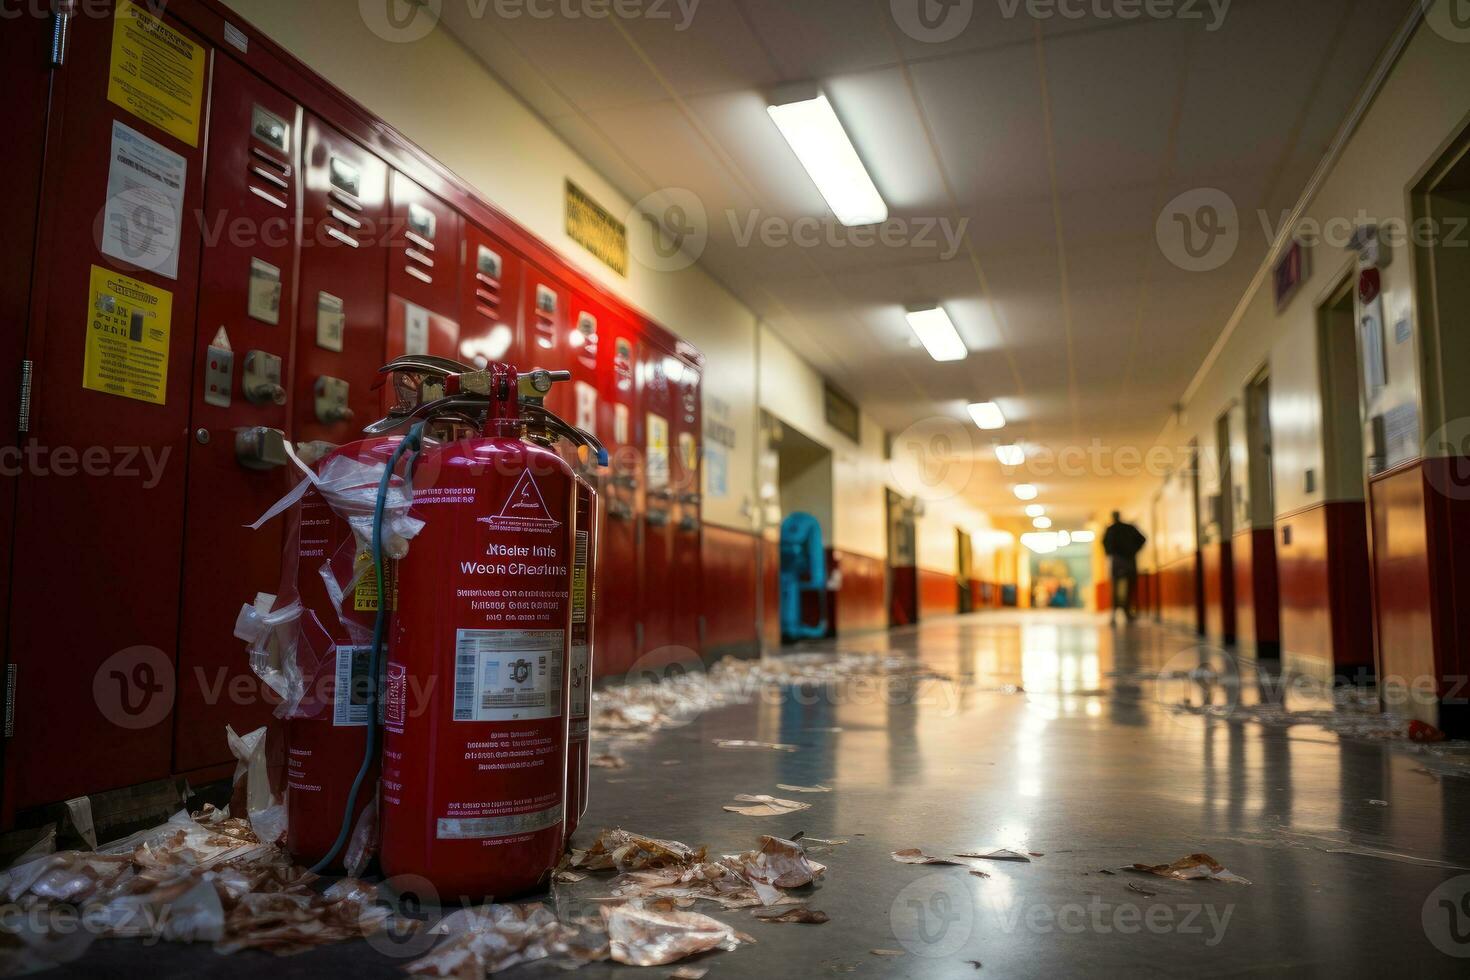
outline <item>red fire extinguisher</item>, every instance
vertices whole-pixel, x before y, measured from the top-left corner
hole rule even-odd
[[[377,720],[369,717],[369,667],[380,600],[369,543],[349,525],[347,517],[354,510],[360,529],[378,490],[376,474],[389,465],[404,436],[371,434],[399,427],[414,410],[443,396],[443,377],[472,367],[444,359],[406,357],[387,366],[399,402],[389,417],[367,428],[368,437],[330,450],[312,464],[316,479],[309,481],[287,541],[283,582],[292,583],[303,608],[296,655],[305,695],[286,720],[288,803],[287,849],[299,862],[325,870],[342,870],[348,853],[344,836],[359,825],[364,810],[374,801],[378,770],[376,755],[347,813],[353,774],[363,761],[366,727]],[[432,437],[450,440],[478,430],[478,421],[454,411],[432,419]],[[383,568],[388,605],[383,614],[389,621],[395,604],[394,563]],[[346,475],[328,488],[317,482],[338,473]]]
[[[576,507],[577,525],[573,566],[569,727],[567,778],[566,838],[570,840],[588,807],[590,784],[590,716],[594,663],[594,629],[596,602],[596,556],[598,537],[598,511],[596,490],[580,473],[576,478]]]
[[[522,396],[537,399],[567,375],[538,372],[522,376],[508,366],[494,365],[489,370],[448,377],[445,402],[485,405],[484,436],[424,447],[418,468],[427,475],[415,488],[415,510],[425,524],[398,570],[398,596],[382,694],[384,734],[380,862],[386,875],[421,875],[433,884],[443,899],[515,896],[538,887],[560,861],[566,827],[575,569],[578,537],[578,482],[570,466],[551,449],[525,437],[529,428],[601,447],[534,403],[523,408]]]

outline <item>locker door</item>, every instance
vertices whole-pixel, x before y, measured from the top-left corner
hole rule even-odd
[[[673,558],[675,594],[674,599],[673,643],[698,653],[703,645],[701,573],[702,507],[701,485],[702,463],[701,381],[700,370],[682,359],[673,358],[666,361],[672,391],[675,401],[672,426],[672,483],[675,492]]]
[[[516,365],[522,372],[536,369],[559,370],[575,370],[575,350],[570,339],[573,328],[570,292],[557,280],[535,265],[527,262],[523,290],[522,311],[523,334],[521,343],[522,361]],[[545,407],[568,421],[576,421],[576,408],[572,386],[558,385],[547,398]]]
[[[202,205],[203,100],[212,54],[200,39],[167,18],[140,22],[137,7],[124,7],[122,17],[73,17],[66,65],[53,73],[36,276],[25,352],[35,370],[31,420],[23,446],[33,450],[15,479],[17,572],[11,589],[9,664],[14,673],[14,737],[5,742],[9,808],[30,806],[168,776],[170,770],[177,639],[199,239],[192,217]],[[108,98],[114,29],[162,42],[146,49],[179,78],[185,98],[167,131]]]
[[[294,440],[341,444],[357,439],[363,426],[378,418],[379,399],[372,389],[385,358],[385,295],[387,291],[387,240],[391,233],[387,205],[388,168],[381,160],[309,113],[304,119],[302,139],[302,233],[292,411]]]
[[[677,642],[674,627],[675,592],[674,543],[677,495],[674,484],[673,459],[673,427],[678,399],[668,376],[673,357],[644,339],[640,344],[641,443],[645,469],[646,505],[643,518],[643,543],[642,584],[639,606],[642,637],[640,657],[661,650]]]
[[[391,210],[392,235],[389,243],[387,360],[409,353],[455,357],[458,353],[461,279],[459,269],[462,238],[458,213],[399,172],[392,173]]]
[[[282,525],[278,520],[255,532],[245,528],[285,493],[295,479],[277,445],[290,425],[287,383],[295,321],[294,305],[299,207],[300,108],[229,57],[216,59],[212,93],[202,229],[206,240],[201,261],[197,326],[194,332],[188,487],[173,770],[187,772],[231,761],[223,726],[246,732],[270,721],[272,705],[232,632],[238,609],[259,591],[274,592],[279,578]],[[245,456],[236,445],[240,431],[256,436],[244,439]]]
[[[463,221],[464,237],[459,345],[455,357],[482,370],[492,362],[518,363],[521,351],[517,348],[522,272],[521,259],[496,238],[475,225]]]
[[[638,657],[637,639],[641,565],[639,549],[642,507],[642,452],[638,441],[637,336],[630,322],[608,314],[599,324],[598,421],[597,434],[610,453],[610,464],[603,483],[600,551],[598,557],[596,672],[599,677],[624,674]]]

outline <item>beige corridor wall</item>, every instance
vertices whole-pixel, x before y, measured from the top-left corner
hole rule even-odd
[[[1407,229],[1411,225],[1409,191],[1452,136],[1470,122],[1470,43],[1457,42],[1426,23],[1420,25],[1315,195],[1306,203],[1304,231],[1319,231],[1320,239],[1310,250],[1310,274],[1288,306],[1278,314],[1268,276],[1243,298],[1237,323],[1212,364],[1196,380],[1180,414],[1162,433],[1161,444],[1180,447],[1197,438],[1204,461],[1216,459],[1215,419],[1243,399],[1246,384],[1265,365],[1270,370],[1276,516],[1284,516],[1327,501],[1363,499],[1363,485],[1323,456],[1323,415],[1318,363],[1318,309],[1355,268],[1356,256],[1346,243],[1354,225],[1370,223]],[[1422,431],[1420,317],[1414,292],[1415,256],[1410,242],[1391,248],[1391,264],[1382,272],[1387,383],[1366,408],[1369,416],[1400,410],[1416,412]],[[1191,534],[1178,486],[1166,484],[1135,504],[1134,513],[1153,514],[1155,494],[1164,491],[1159,512],[1168,516],[1151,529],[1169,555],[1192,549]],[[1241,213],[1241,235],[1262,235],[1280,225],[1281,216]],[[1443,17],[1441,0],[1429,18]]]

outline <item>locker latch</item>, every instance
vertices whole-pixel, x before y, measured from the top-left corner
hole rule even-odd
[[[237,429],[236,434],[236,453],[238,462],[245,468],[255,470],[268,470],[287,465],[288,458],[285,448],[284,433],[277,429],[260,426]]]
[[[342,379],[328,376],[322,376],[317,379],[315,386],[315,410],[318,421],[326,426],[352,420],[355,414],[349,406],[350,387],[348,382]]]
[[[242,389],[246,399],[255,404],[267,404],[284,405],[288,396],[282,382],[282,360],[279,356],[258,350],[251,350],[245,356]]]

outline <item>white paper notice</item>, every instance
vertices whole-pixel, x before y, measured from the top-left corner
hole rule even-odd
[[[180,239],[187,170],[187,160],[120,122],[114,120],[109,175],[101,246],[104,254],[171,279],[177,279]]]
[[[430,315],[427,309],[405,303],[405,330],[404,353],[411,355],[424,355],[429,353]]]

